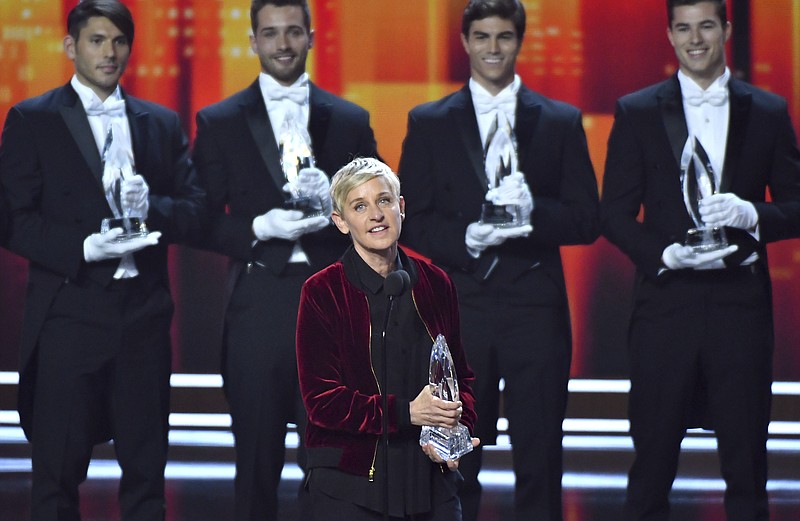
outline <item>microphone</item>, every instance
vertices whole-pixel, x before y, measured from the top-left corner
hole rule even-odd
[[[407,271],[401,270],[397,270],[390,273],[384,280],[384,292],[390,300],[403,295],[410,284],[410,277]]]
[[[388,434],[388,395],[387,391],[388,379],[388,358],[386,336],[390,316],[395,298],[402,296],[410,285],[410,277],[407,271],[397,270],[388,274],[384,281],[383,288],[388,300],[382,333],[382,352],[381,391],[382,429],[381,440],[383,447],[383,476],[384,480],[383,499],[384,520],[389,520],[388,509]]]

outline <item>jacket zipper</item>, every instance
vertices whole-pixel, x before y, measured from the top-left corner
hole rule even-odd
[[[413,289],[412,288],[411,294],[416,313],[425,327],[428,335],[432,343],[434,342],[434,337],[433,337],[427,322],[424,319],[419,311],[419,310]]]

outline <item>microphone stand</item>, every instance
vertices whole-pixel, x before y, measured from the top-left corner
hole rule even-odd
[[[388,452],[389,448],[388,401],[388,368],[387,331],[392,308],[394,303],[395,295],[390,294],[388,298],[388,304],[382,331],[382,355],[383,353],[381,376],[381,406],[382,414],[381,441],[383,448],[383,514],[384,520],[389,521],[389,499],[388,468],[389,456]]]
[[[381,424],[381,442],[383,447],[382,472],[384,484],[383,489],[383,516],[385,521],[389,521],[389,487],[388,480],[389,452],[388,391],[388,366],[387,333],[389,321],[395,298],[401,296],[409,286],[410,280],[408,273],[400,269],[389,273],[384,282],[384,291],[389,299],[383,325],[381,341],[383,358],[380,378],[381,394],[381,409],[382,413]]]

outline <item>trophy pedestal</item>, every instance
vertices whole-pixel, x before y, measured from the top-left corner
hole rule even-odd
[[[471,437],[466,426],[460,424],[456,427],[451,429],[439,427],[422,426],[420,440],[420,445],[432,444],[437,454],[444,460],[455,460],[472,451],[473,447]]]
[[[289,210],[297,210],[303,213],[303,219],[314,217],[323,216],[328,217],[323,214],[323,212],[318,200],[316,202],[313,197],[302,196],[294,197],[284,202],[284,209]]]
[[[523,220],[521,209],[518,205],[498,205],[488,202],[483,204],[479,224],[489,224],[497,228],[513,228],[529,224]]]
[[[686,236],[685,245],[690,246],[695,254],[705,253],[719,250],[728,247],[728,241],[724,229],[720,227],[701,227],[689,229]]]
[[[106,233],[114,228],[123,228],[123,233],[114,242],[123,242],[142,237],[146,237],[149,232],[145,223],[140,217],[123,217],[121,218],[106,218],[102,220],[100,233]]]

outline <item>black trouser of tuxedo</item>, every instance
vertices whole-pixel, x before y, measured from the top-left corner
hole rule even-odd
[[[236,449],[235,516],[236,521],[263,521],[277,519],[278,503],[277,491],[285,459],[286,423],[297,424],[301,445],[306,423],[306,414],[299,392],[295,345],[295,334],[301,285],[313,273],[309,265],[289,264],[281,275],[275,275],[267,269],[256,266],[240,274],[227,308],[225,325],[223,365],[226,395],[229,403]],[[304,467],[302,447],[298,451],[298,462]]]
[[[112,282],[108,289],[91,282],[63,284],[55,297],[39,337],[36,356],[37,363],[31,438],[33,474],[31,519],[35,521],[71,521],[80,519],[78,487],[85,479],[94,444],[111,437],[122,474],[118,491],[122,521],[161,521],[165,516],[164,477],[168,445],[169,383],[171,356],[169,332],[173,306],[167,289],[156,282],[149,283],[138,278]]]
[[[666,521],[669,516],[669,494],[676,474],[681,444],[686,428],[702,426],[716,431],[721,472],[726,484],[725,505],[728,521],[764,521],[768,519],[766,446],[770,413],[772,370],[773,331],[768,278],[760,266],[750,266],[731,271],[715,270],[664,273],[661,281],[642,280],[630,330],[631,383],[629,413],[636,456],[630,471],[626,507],[627,519],[639,521]],[[701,425],[692,425],[699,395],[708,409]]]
[[[516,477],[514,511],[516,520],[558,521],[562,519],[561,485],[562,473],[562,425],[567,403],[567,388],[571,358],[571,333],[566,306],[538,306],[525,303],[530,284],[539,283],[541,274],[522,275],[520,279],[493,286],[480,285],[467,274],[451,273],[458,290],[463,347],[476,378],[472,386],[475,393],[478,422],[475,435],[481,438],[481,446],[461,459],[459,469],[465,480],[459,495],[461,501],[464,521],[478,520],[481,486],[477,478],[482,462],[482,445],[494,443],[500,398],[498,388],[499,379],[504,378],[503,404],[511,438],[513,469]]]

